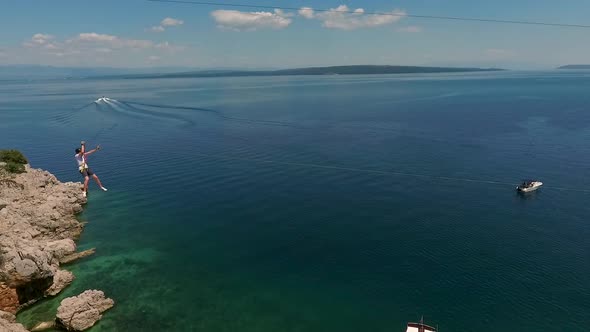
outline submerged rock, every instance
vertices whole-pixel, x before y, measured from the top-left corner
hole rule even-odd
[[[94,254],[96,250],[95,248],[91,248],[91,249],[86,250],[68,255],[64,257],[59,260],[60,264],[67,264],[79,259],[89,256]]]
[[[46,322],[41,322],[31,329],[31,332],[36,332],[43,331],[47,330],[52,329],[55,327],[55,321],[50,321]]]
[[[102,318],[102,313],[110,308],[114,305],[114,301],[110,298],[106,298],[102,291],[94,290],[88,290],[77,296],[71,297],[63,299],[58,309],[56,320],[57,326],[64,328],[69,331],[83,331],[93,326],[98,320]]]

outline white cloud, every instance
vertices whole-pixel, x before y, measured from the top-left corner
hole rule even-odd
[[[365,14],[365,10],[362,8],[358,8],[352,11],[347,5],[341,5],[336,8],[332,8],[325,12],[315,13],[313,9],[309,7],[303,7],[298,11],[299,15],[309,19],[314,18],[323,22],[322,25],[327,28],[334,29],[351,30],[361,28],[367,28],[380,26],[394,23],[403,18],[407,14],[401,10],[396,10],[389,12],[384,12],[381,14]]]
[[[118,38],[117,36],[116,36],[104,34],[100,34],[92,32],[93,33],[80,33],[76,38],[76,40],[80,41],[97,42],[113,42],[119,39]]]
[[[154,32],[162,32],[166,30],[166,27],[179,26],[184,24],[184,21],[179,19],[175,19],[170,17],[165,17],[160,23],[160,25],[151,27],[150,30]]]
[[[220,28],[238,31],[251,31],[264,28],[279,29],[285,28],[292,23],[292,19],[288,18],[291,15],[288,15],[279,10],[275,10],[275,12],[244,12],[233,10],[216,10],[211,13],[211,15]]]
[[[148,57],[148,61],[151,62],[155,62],[160,60],[162,58],[159,56],[152,55]]]
[[[180,50],[184,48],[171,44],[167,41],[159,43],[156,43],[150,40],[138,39],[128,39],[117,36],[90,32],[92,33],[81,33],[77,36],[66,41],[67,44],[73,47],[81,48],[90,47],[103,53],[108,53],[114,50],[129,49],[149,49],[172,50]]]
[[[413,33],[417,33],[422,31],[422,28],[418,26],[408,26],[404,27],[397,29],[397,31],[402,32]]]
[[[37,33],[38,34],[33,35],[30,41],[36,44],[45,44],[49,42],[50,40],[54,39],[54,36],[53,35]]]
[[[136,48],[143,49],[156,47],[155,43],[149,40],[145,40],[125,39],[121,39],[112,46],[118,47],[127,48]]]
[[[50,48],[55,46],[52,42],[52,41],[55,37],[53,35],[47,34],[37,33],[32,36],[30,40],[23,42],[23,46],[28,47],[48,47]]]
[[[179,19],[169,18],[171,17],[166,17],[161,21],[160,26],[164,27],[171,26],[178,26],[184,24],[184,21]]]
[[[160,43],[155,45],[155,48],[162,49],[170,49],[174,47],[170,44],[170,43],[166,41],[167,42]]]
[[[150,38],[135,39],[122,35],[106,33],[91,30],[64,36],[54,36],[47,33],[31,33],[25,40],[7,47],[0,46],[0,64],[20,64],[35,63],[47,65],[68,66],[96,66],[101,60],[106,65],[135,67],[149,64],[145,61],[151,56],[159,56],[162,62],[180,64],[191,64],[196,63],[196,59],[203,59],[203,53],[196,46],[179,44]]]
[[[274,9],[274,13],[279,16],[284,17],[292,17],[296,15],[293,13],[287,13],[285,12],[281,9]]]
[[[125,48],[142,49],[149,48],[153,48],[157,45],[155,43],[149,40],[131,39],[127,39],[112,35],[102,34],[92,32],[90,33],[81,33],[76,37],[72,39],[67,40],[66,43],[79,45],[92,44],[101,45],[105,45],[109,47],[118,49]]]
[[[303,7],[299,9],[298,14],[303,17],[309,19],[315,18],[314,17],[314,12],[313,8],[309,7]]]
[[[118,36],[93,32],[85,32],[65,40],[59,40],[50,35],[44,34],[35,34],[28,40],[24,42],[21,51],[37,57],[50,57],[62,59],[65,61],[85,61],[96,62],[100,59],[107,61],[124,57],[136,57],[143,54],[147,57],[149,55],[160,56],[165,54],[169,56],[186,48],[165,41],[158,43],[150,40],[136,39],[129,39]]]

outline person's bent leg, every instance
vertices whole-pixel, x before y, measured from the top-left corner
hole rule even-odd
[[[107,189],[101,184],[100,180],[96,174],[93,174],[92,176],[95,181],[98,185],[103,191],[107,191]]]
[[[86,176],[84,178],[84,188],[83,193],[84,191],[84,196],[86,196],[88,190],[88,186],[89,178],[90,177]]]

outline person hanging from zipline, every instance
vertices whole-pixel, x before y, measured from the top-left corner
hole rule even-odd
[[[78,164],[78,168],[80,173],[84,176],[84,183],[83,196],[85,197],[87,196],[89,177],[92,176],[92,177],[98,185],[104,192],[108,190],[101,184],[100,180],[96,174],[90,169],[86,161],[88,155],[92,154],[100,150],[100,144],[94,149],[87,152],[85,150],[85,141],[81,141],[81,147],[75,150],[76,154],[75,153],[75,158]]]

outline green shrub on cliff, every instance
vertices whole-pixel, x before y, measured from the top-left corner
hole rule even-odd
[[[10,173],[23,173],[25,172],[25,168],[23,164],[19,164],[11,162],[9,162],[3,167]]]
[[[0,150],[0,162],[4,162],[6,165],[4,166],[5,170],[11,173],[22,173],[25,171],[24,164],[29,163],[22,153],[16,150]]]
[[[27,160],[21,152],[17,150],[0,150],[0,161],[7,162],[12,162],[20,164],[27,164],[28,162]]]

